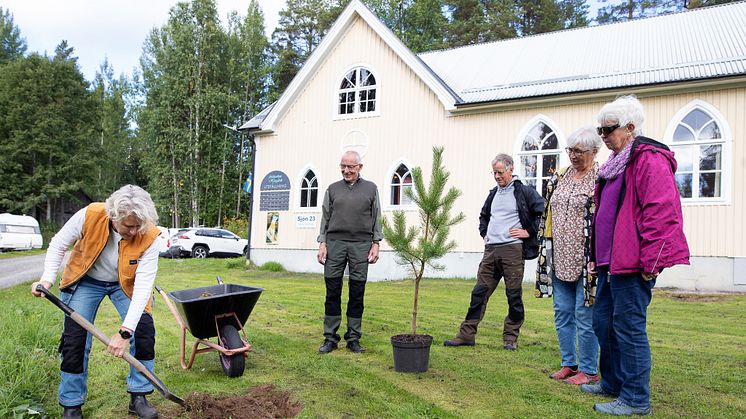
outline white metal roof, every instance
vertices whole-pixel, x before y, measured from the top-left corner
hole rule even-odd
[[[746,1],[626,22],[556,32],[420,54],[420,58],[461,98],[461,104],[496,101],[613,88],[713,78],[746,74]]]

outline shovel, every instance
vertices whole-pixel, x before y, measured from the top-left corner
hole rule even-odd
[[[36,291],[43,293],[46,298],[59,308],[74,321],[89,332],[108,347],[110,338],[102,332],[86,319],[77,313],[51,293],[42,285],[37,285]],[[132,356],[129,352],[125,352],[122,357],[146,378],[165,398],[185,407],[185,401],[172,393],[159,378],[152,373],[139,361]]]

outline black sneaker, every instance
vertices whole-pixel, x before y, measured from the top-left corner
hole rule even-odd
[[[365,349],[360,345],[359,341],[355,340],[347,342],[347,349],[352,352],[355,353],[361,353],[365,351]]]
[[[330,340],[325,340],[323,344],[321,345],[319,349],[319,353],[324,354],[331,352],[336,349],[337,349],[338,345],[338,344]]]

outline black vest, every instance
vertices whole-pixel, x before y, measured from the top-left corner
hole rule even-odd
[[[351,186],[343,180],[334,183],[329,186],[330,216],[326,234],[327,239],[353,241],[372,241],[374,221],[373,207],[376,200],[377,188],[374,183],[361,179]]]

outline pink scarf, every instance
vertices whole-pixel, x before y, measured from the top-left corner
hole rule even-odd
[[[626,147],[618,153],[613,153],[605,163],[600,168],[598,173],[601,178],[608,179],[613,179],[623,172],[626,167],[634,141],[630,141]]]

